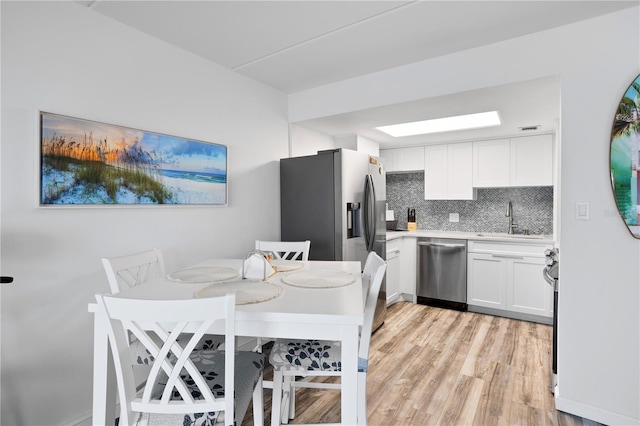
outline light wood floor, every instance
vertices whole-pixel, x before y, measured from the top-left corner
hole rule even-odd
[[[368,424],[373,426],[408,425],[598,425],[598,423],[556,411],[553,396],[549,390],[551,361],[551,326],[467,312],[461,312],[400,302],[390,306],[385,324],[372,336],[367,388]],[[296,417],[290,424],[333,422],[340,422],[340,391],[301,389],[296,394]],[[271,389],[265,389],[265,423],[270,424]],[[251,407],[242,425],[253,425]],[[270,379],[271,371],[265,371],[265,379]]]

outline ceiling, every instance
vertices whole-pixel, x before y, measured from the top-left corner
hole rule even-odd
[[[526,1],[522,0],[500,1],[393,1],[316,1],[304,0],[290,1],[132,1],[96,0],[78,2],[94,11],[279,90],[288,94],[552,28],[638,5],[640,0],[610,1]],[[512,135],[524,126],[539,125],[539,132],[552,130],[559,115],[559,83],[555,78],[540,80],[429,99],[296,123],[305,127],[333,136],[357,134],[379,142],[381,147]],[[481,131],[453,132],[432,136],[393,138],[371,128],[380,125],[484,111],[497,108],[503,121],[502,126]]]

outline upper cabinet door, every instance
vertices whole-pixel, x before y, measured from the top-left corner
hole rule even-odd
[[[537,136],[520,137],[511,139],[511,174],[510,178],[511,186],[549,186],[553,185],[553,143],[551,135],[535,135]]]
[[[424,170],[424,147],[422,146],[417,147],[401,148],[401,157],[402,171],[420,171]]]
[[[497,187],[553,186],[553,142],[552,135],[547,134],[506,139],[473,142],[473,187]]]
[[[417,147],[398,148],[381,150],[380,154],[384,168],[387,173],[392,172],[401,172],[424,171],[424,146],[419,146]]]
[[[390,172],[394,172],[398,170],[399,165],[400,161],[399,158],[400,154],[398,149],[387,149],[383,150],[380,150],[380,159],[384,168],[385,172],[389,173]]]
[[[425,199],[432,200],[471,200],[476,198],[476,192],[472,185],[472,143],[454,143],[449,144],[425,146]]]
[[[473,143],[473,187],[505,187],[510,186],[510,181],[511,169],[510,164],[511,160],[510,155],[510,139],[479,141]]]
[[[476,199],[476,192],[473,187],[473,157],[472,142],[466,143],[457,143],[448,145],[448,159],[449,163],[448,170],[448,199],[465,200],[471,200]]]
[[[436,200],[448,199],[448,145],[433,145],[424,147],[425,179],[425,199]]]

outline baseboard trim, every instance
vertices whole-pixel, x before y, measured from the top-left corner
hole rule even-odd
[[[560,411],[564,412],[594,421],[608,425],[640,425],[640,419],[626,416],[606,410],[601,408],[586,404],[570,399],[564,398],[557,394],[561,392],[557,392],[555,399],[556,409]]]
[[[478,313],[504,317],[521,320],[545,324],[548,325],[552,325],[553,321],[553,318],[524,313],[517,312],[479,306],[473,305],[468,305],[468,311]]]
[[[390,306],[398,302],[411,302],[415,304],[416,302],[415,297],[410,294],[404,293],[400,293],[393,298],[388,300],[387,302],[387,306]]]

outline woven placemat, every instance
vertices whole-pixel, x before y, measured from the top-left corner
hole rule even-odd
[[[240,280],[236,281],[231,281],[212,284],[202,289],[198,290],[195,294],[196,298],[218,297],[226,295],[228,293],[235,293],[236,297],[236,305],[240,305],[264,302],[279,297],[282,293],[282,286],[273,283],[255,280]]]
[[[343,271],[327,270],[318,269],[316,270],[304,271],[292,273],[282,278],[282,281],[287,284],[299,287],[314,288],[329,288],[345,286],[354,283],[356,279],[353,275]]]
[[[236,278],[240,275],[237,269],[226,267],[195,267],[180,270],[172,273],[167,276],[168,279],[175,282],[190,283],[199,283],[216,282],[228,280]]]
[[[273,259],[269,261],[272,267],[278,272],[284,272],[296,270],[301,268],[304,264],[299,261],[279,259]]]

